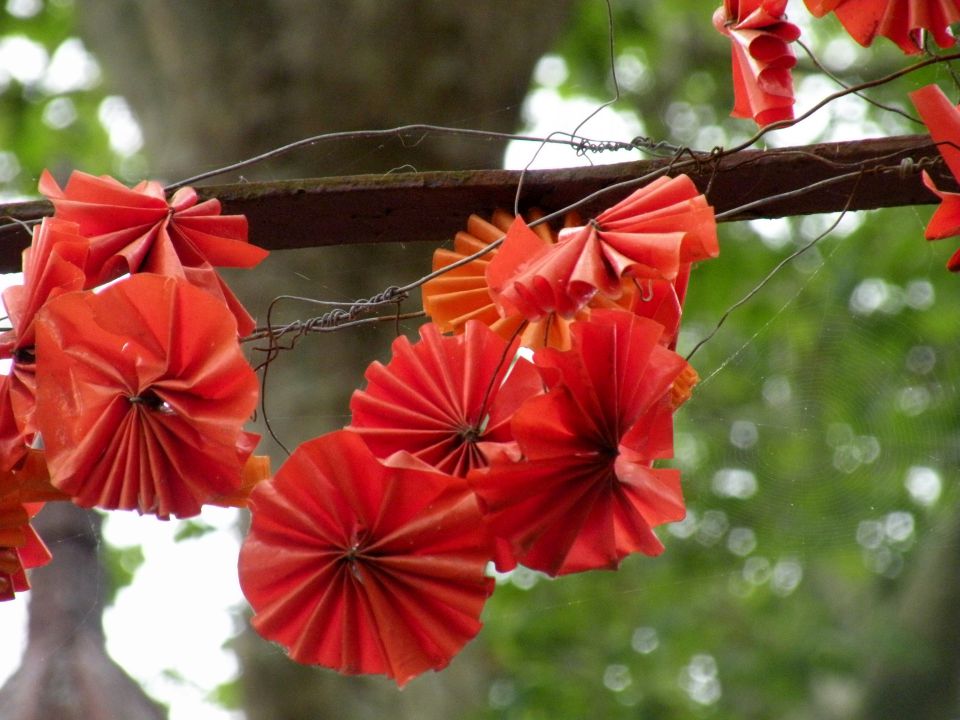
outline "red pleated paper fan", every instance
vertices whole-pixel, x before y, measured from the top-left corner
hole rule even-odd
[[[960,107],[955,106],[937,85],[928,85],[909,94],[922,119],[929,129],[932,138],[938,145],[938,149],[955,178],[960,178]],[[938,190],[931,177],[924,170],[923,177],[925,185],[940,198],[941,202],[927,226],[924,237],[929,240],[937,240],[960,235],[960,194]],[[960,272],[960,249],[947,262],[948,269],[953,272]]]
[[[685,285],[685,276],[678,282],[690,263],[715,256],[719,253],[713,209],[687,176],[662,177],[637,190],[584,226],[562,230],[556,245],[542,245],[519,218],[511,225],[502,248],[486,269],[486,275],[491,294],[503,314],[517,313],[531,320],[541,319],[552,313],[568,319],[598,296],[616,300],[622,296],[625,284],[643,280],[664,281]],[[627,304],[630,309],[645,315],[631,297]]]
[[[917,54],[923,51],[923,33],[929,33],[941,48],[953,46],[956,40],[949,26],[960,21],[960,0],[804,0],[811,13],[819,18],[833,11],[848,33],[859,43],[865,47],[870,45],[878,35],[892,40],[905,54]]]
[[[441,669],[480,629],[479,615],[494,585],[484,572],[492,553],[475,500],[464,481],[437,472],[406,454],[393,466],[380,463],[357,434],[341,430],[300,445],[271,480],[261,484],[251,495],[251,528],[239,556],[240,584],[255,613],[252,624],[261,635],[284,646],[298,662],[322,665],[347,674],[386,674],[401,686],[424,671]]]
[[[374,361],[366,371],[367,386],[365,390],[355,391],[351,399],[352,429],[363,437],[376,456],[385,458],[402,449],[441,471],[464,478],[471,468],[486,466],[485,448],[493,444],[511,443],[510,419],[522,402],[540,391],[542,386],[538,373],[529,362],[519,359],[514,363],[518,341],[510,345],[481,322],[471,319],[462,335],[442,336],[434,323],[424,324],[420,330],[421,341],[412,344],[406,337],[398,337],[393,343],[391,361],[386,365]]]
[[[800,37],[800,29],[785,19],[787,0],[724,0],[724,4],[714,13],[713,22],[718,31],[730,38],[732,46],[732,60],[735,102],[732,117],[751,118],[761,127],[780,121],[793,118],[794,92],[791,71],[797,62],[790,44]]]
[[[49,487],[45,465],[37,452],[33,451],[13,470],[0,472],[0,601],[12,600],[17,592],[27,591],[30,587],[26,570],[46,564],[51,558],[50,552],[30,524],[30,520],[42,507],[42,502],[26,501],[31,495],[44,499],[55,499],[55,492],[36,492],[37,487]]]
[[[257,380],[238,346],[234,317],[216,298],[179,279],[139,273],[96,293],[67,293],[49,302],[37,316],[37,427],[41,433],[53,483],[81,505],[112,509],[132,509],[162,517],[195,515],[209,499],[238,491],[250,441],[241,430],[257,403]]]
[[[513,432],[524,459],[517,462],[506,456],[495,458],[489,469],[472,472],[469,477],[494,534],[511,542],[518,562],[553,575],[617,566],[622,558],[634,552],[656,555],[664,548],[652,530],[653,526],[684,518],[685,510],[677,470],[652,468],[652,460],[672,456],[672,386],[688,364],[660,343],[663,328],[653,321],[621,311],[595,311],[590,322],[573,324],[573,348],[565,353],[547,348],[536,352],[535,361],[550,391],[527,402],[514,415]]]
[[[57,217],[78,223],[81,233],[90,238],[90,249],[86,267],[89,286],[100,284],[126,273],[148,272],[185,279],[222,300],[236,317],[239,334],[246,335],[254,328],[254,322],[242,305],[216,272],[214,266],[253,268],[268,252],[247,242],[247,221],[243,215],[221,215],[220,201],[213,199],[200,202],[193,188],[182,188],[167,202],[162,186],[155,182],[143,182],[131,189],[113,179],[74,172],[62,190],[49,173],[43,172],[39,190],[53,202]]]
[[[47,301],[64,293],[83,289],[85,281],[84,267],[89,242],[79,234],[77,224],[53,218],[44,218],[39,226],[35,227],[31,244],[23,253],[23,284],[7,287],[1,295],[12,329],[0,335],[0,356],[12,360],[9,377],[2,380],[3,386],[0,390],[0,469],[8,469],[25,455],[27,442],[35,432],[33,417],[35,398],[34,357],[34,319],[38,311]]]

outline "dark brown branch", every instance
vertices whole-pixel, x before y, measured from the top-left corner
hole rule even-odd
[[[935,203],[936,199],[921,183],[919,166],[928,166],[941,188],[952,189],[957,185],[938,160],[939,154],[927,134],[767,150],[747,150],[717,159],[706,154],[676,160],[660,159],[585,168],[527,172],[521,197],[524,207],[536,206],[549,211],[557,210],[609,185],[673,167],[671,173],[687,172],[707,194],[719,213],[757,201],[806,187],[823,180],[863,168],[864,176],[813,189],[801,195],[773,201],[728,217],[726,221],[762,217],[779,217],[828,212]],[[487,170],[481,171],[405,173],[211,186],[199,189],[203,197],[219,197],[228,213],[245,213],[250,221],[252,241],[271,250],[361,243],[443,241],[462,228],[469,213],[489,214],[496,207],[512,208],[519,171]],[[0,230],[0,271],[19,270],[19,252],[28,242],[25,231],[14,225]],[[0,206],[0,215],[31,221],[51,211],[45,201]],[[585,214],[611,204],[630,191],[622,189],[581,210]]]

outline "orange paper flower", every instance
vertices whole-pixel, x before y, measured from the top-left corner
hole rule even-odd
[[[463,477],[473,468],[486,466],[485,447],[512,442],[510,418],[523,401],[541,391],[542,385],[538,374],[530,363],[522,359],[512,362],[518,347],[517,340],[511,346],[478,320],[467,322],[465,334],[442,337],[435,324],[429,322],[420,328],[421,341],[413,344],[403,335],[393,342],[391,360],[386,366],[374,361],[366,371],[367,388],[354,393],[351,400],[352,422],[350,429],[361,435],[376,456],[385,458],[400,450],[407,451],[440,471]]]
[[[794,93],[791,72],[796,63],[796,58],[789,44],[799,39],[800,31],[797,26],[786,21],[785,15],[787,0],[724,0],[724,5],[714,13],[713,22],[718,31],[729,37],[732,43],[732,58],[735,102],[732,117],[751,118],[761,127],[779,121],[793,118]]]
[[[247,221],[243,215],[221,215],[220,201],[212,199],[200,203],[193,188],[182,188],[175,193],[168,204],[162,186],[155,182],[143,182],[131,189],[109,177],[95,177],[78,171],[72,174],[65,188],[61,189],[49,173],[45,171],[40,180],[40,191],[53,202],[57,217],[78,223],[82,234],[90,238],[90,249],[86,267],[90,287],[129,273],[147,272],[185,279],[220,299],[234,313],[240,335],[250,334],[255,325],[248,313],[215,271],[213,266],[232,267],[254,267],[267,255],[266,251],[247,242]]]
[[[518,562],[553,575],[617,566],[622,558],[633,552],[655,555],[664,549],[651,527],[685,517],[678,470],[651,468],[652,460],[672,456],[672,418],[671,387],[687,366],[684,360],[660,344],[661,325],[622,311],[595,311],[590,322],[573,324],[574,345],[568,353],[544,348],[534,358],[550,391],[526,402],[514,416],[513,432],[524,459],[518,463],[508,456],[495,457],[489,469],[472,472],[469,477],[494,534],[511,541]]]
[[[251,528],[239,556],[240,584],[255,613],[252,624],[261,635],[288,648],[293,660],[329,667],[348,674],[377,673],[391,677],[401,686],[423,671],[441,669],[480,629],[479,614],[494,585],[484,572],[492,553],[475,500],[465,482],[439,473],[404,453],[390,466],[377,461],[358,434],[340,430],[300,445],[272,479],[255,488],[251,498]]]
[[[960,108],[954,106],[937,85],[929,85],[909,94],[911,99],[929,130],[932,138],[938,145],[939,151],[954,177],[960,179]],[[923,175],[924,184],[942,200],[927,226],[924,237],[929,240],[937,240],[960,235],[960,194],[938,190],[930,176],[924,170]],[[953,272],[960,272],[960,249],[947,262],[948,269]]]
[[[81,505],[113,509],[133,509],[162,517],[195,515],[210,498],[232,494],[241,486],[241,471],[252,447],[241,429],[257,403],[257,380],[238,347],[235,320],[219,300],[181,280],[141,273],[108,287],[102,293],[71,293],[50,301],[37,317],[37,397],[36,424],[41,433],[53,482]]]
[[[923,32],[929,32],[941,48],[953,46],[956,40],[948,25],[960,22],[960,0],[805,0],[808,10],[817,17],[822,17],[832,10],[849,34],[862,46],[870,46],[877,35],[889,38],[906,54],[916,54],[923,50]]]
[[[570,317],[597,295],[617,299],[623,291],[623,279],[675,281],[683,268],[693,262],[716,256],[719,252],[713,210],[688,176],[682,175],[674,178],[662,177],[635,191],[625,199],[602,213],[587,226],[562,230],[557,245],[547,246],[541,244],[520,219],[515,220],[500,251],[487,267],[486,275],[491,294],[503,314],[518,313],[533,321],[554,312],[561,317]]]

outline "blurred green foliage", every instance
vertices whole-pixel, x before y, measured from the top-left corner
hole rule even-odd
[[[110,148],[108,135],[98,116],[105,94],[100,84],[99,69],[74,34],[74,9],[71,0],[32,1],[8,2],[5,9],[0,9],[0,197],[11,198],[37,194],[36,187],[41,170],[47,167],[60,177],[76,166],[97,174],[119,171],[120,158]]]

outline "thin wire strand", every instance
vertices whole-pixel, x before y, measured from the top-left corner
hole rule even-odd
[[[851,88],[829,69],[823,65],[810,48],[799,39],[795,42],[802,48],[816,68],[821,72],[843,88],[847,90]],[[854,94],[870,104],[878,108],[901,116],[913,123],[923,126],[923,121],[898,108],[886,105],[865,95],[859,91],[855,91]]]
[[[599,147],[605,145],[606,141],[599,141],[563,133],[555,133],[546,138],[527,135],[425,124],[412,124],[377,130],[344,131],[325,133],[298,140],[246,159],[183,179],[165,187],[168,191],[224,174],[240,170],[265,161],[273,159],[294,151],[327,142],[398,137],[405,147],[416,147],[430,134],[509,140],[528,142],[565,144],[575,148],[589,148],[594,145]],[[403,135],[410,133],[422,133],[421,137],[411,145],[407,145]],[[567,139],[558,139],[552,135],[566,135]],[[629,143],[623,143],[625,149],[633,146]]]
[[[608,41],[609,45],[608,54],[611,76],[614,87],[614,97],[595,108],[575,127],[571,137],[578,137],[580,129],[603,110],[619,101],[621,97],[621,92],[615,66],[615,30],[611,0],[605,0],[608,24]],[[521,171],[517,184],[514,201],[514,216],[520,216],[520,199],[526,175],[530,168],[554,133],[551,133],[537,149],[529,161]],[[578,154],[582,151],[578,150]]]
[[[852,189],[846,205],[835,220],[826,230],[806,244],[780,261],[766,276],[745,295],[731,306],[723,313],[710,333],[698,342],[687,355],[685,359],[689,362],[696,352],[715,336],[731,314],[750,300],[766,286],[788,263],[805,253],[812,248],[824,238],[833,232],[848,212],[860,182]]]

